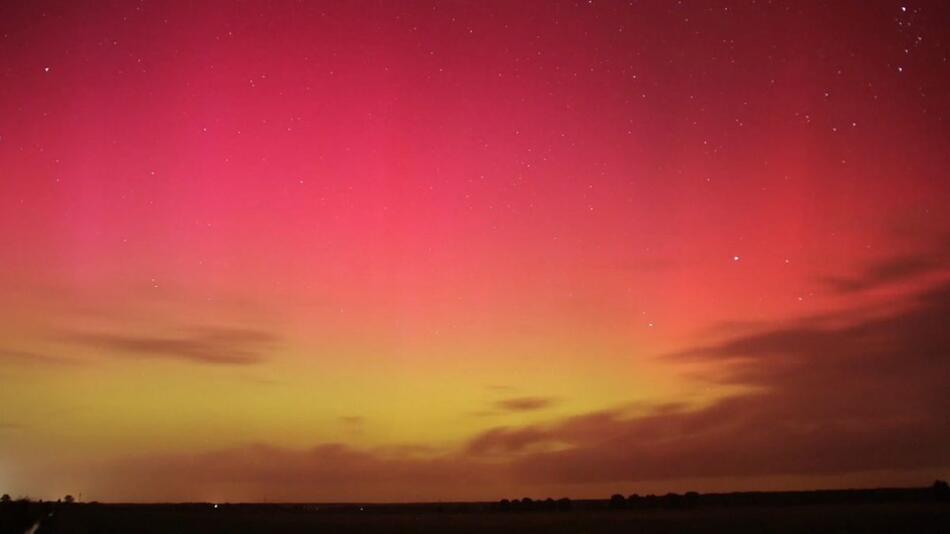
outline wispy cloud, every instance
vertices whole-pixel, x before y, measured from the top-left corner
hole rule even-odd
[[[317,501],[337,501],[375,499],[414,501],[429,499],[434,495],[463,498],[474,488],[481,490],[503,482],[498,475],[499,467],[475,463],[465,457],[433,455],[426,447],[409,446],[370,450],[362,450],[335,443],[325,443],[307,450],[295,450],[259,444],[220,450],[203,454],[187,454],[136,457],[97,466],[90,491],[103,496],[119,495],[125,498],[152,500],[208,499],[208,495],[226,495],[231,499],[263,502],[312,500]],[[149,484],[139,484],[140,480],[149,480]]]
[[[852,293],[870,290],[885,286],[907,282],[929,275],[950,270],[950,233],[946,232],[930,234],[919,231],[913,233],[901,232],[899,236],[902,241],[922,240],[915,251],[880,258],[866,265],[863,270],[851,276],[825,278],[825,282],[840,293]]]
[[[159,335],[149,334],[141,335],[106,333],[89,333],[83,332],[71,333],[61,336],[60,340],[111,353],[146,358],[156,358],[179,359],[204,363],[242,365],[259,363],[265,359],[267,350],[273,347],[278,338],[272,333],[258,330],[237,328],[191,328],[172,334]]]
[[[468,443],[466,449],[467,453],[476,456],[520,453],[531,447],[548,442],[554,439],[550,433],[539,427],[533,426],[519,428],[501,427],[491,429],[477,436]]]
[[[950,315],[950,284],[943,284],[906,299],[892,315],[868,317],[859,310],[853,319],[815,326],[777,324],[767,331],[739,336],[718,344],[696,348],[684,354],[713,364],[710,380],[744,387],[750,393],[738,394],[701,409],[674,409],[633,417],[616,410],[582,415],[551,425],[493,429],[473,439],[468,446],[471,453],[509,453],[517,479],[541,483],[572,483],[698,477],[734,477],[780,475],[820,475],[876,470],[899,470],[950,467],[950,420],[943,414],[950,413],[950,334],[945,321]],[[532,452],[532,448],[551,443],[561,444],[557,450]]]
[[[717,364],[714,380],[749,387],[750,393],[738,394],[698,409],[685,405],[658,405],[650,410],[617,409],[582,414],[546,424],[496,427],[478,434],[454,452],[419,449],[362,450],[338,444],[324,444],[304,452],[266,446],[249,446],[205,454],[139,458],[97,468],[94,478],[98,493],[145,499],[196,498],[218,495],[247,500],[380,498],[391,500],[462,496],[469,490],[483,496],[519,488],[542,487],[577,488],[576,484],[610,484],[633,481],[754,477],[780,475],[825,476],[877,470],[906,471],[950,468],[950,422],[944,414],[950,413],[950,332],[945,325],[950,313],[949,283],[911,297],[890,315],[869,317],[862,313],[838,326],[803,327],[798,321],[693,350],[691,355]],[[343,423],[360,420],[356,415],[340,418]],[[148,479],[148,486],[133,482]]]
[[[0,349],[0,361],[5,361],[25,363],[33,363],[59,365],[70,365],[80,363],[74,359],[29,351]]]
[[[946,259],[938,256],[918,254],[901,256],[878,261],[870,265],[862,272],[855,276],[849,277],[837,277],[827,278],[826,282],[835,290],[842,293],[850,293],[864,291],[887,285],[900,283],[922,275],[937,271],[947,266]]]
[[[526,411],[534,411],[543,409],[551,406],[556,403],[556,399],[549,397],[518,397],[514,398],[504,399],[496,402],[495,407],[500,410],[521,412]]]

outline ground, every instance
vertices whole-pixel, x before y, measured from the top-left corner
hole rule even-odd
[[[147,533],[324,532],[360,533],[391,532],[448,532],[462,534],[470,532],[573,533],[641,532],[645,533],[704,532],[950,532],[950,504],[936,502],[897,502],[891,503],[835,504],[772,506],[722,506],[687,509],[625,510],[588,509],[529,511],[500,511],[487,509],[467,512],[404,509],[331,511],[301,508],[259,507],[214,507],[210,505],[158,506],[87,505],[51,506],[43,510],[37,533],[96,533],[129,532]],[[25,532],[33,526],[38,508],[35,504],[31,522],[20,516],[18,525],[8,513],[1,524],[6,532]]]

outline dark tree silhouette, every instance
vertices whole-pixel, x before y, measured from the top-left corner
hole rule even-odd
[[[950,500],[950,485],[947,481],[941,480],[937,480],[933,483],[932,488],[933,492],[936,499],[942,501]]]
[[[663,506],[671,508],[678,508],[682,506],[684,500],[682,496],[675,493],[671,492],[662,497]]]
[[[632,508],[636,508],[642,505],[642,497],[635,493],[627,496],[627,503],[628,507]]]
[[[571,509],[572,503],[569,498],[564,497],[557,500],[557,506],[558,510],[566,511]]]
[[[9,494],[3,494],[1,498],[0,496],[0,502],[4,503],[8,503],[12,500]]]
[[[71,504],[75,502],[75,501],[74,497],[70,494],[68,494],[63,498],[63,502],[67,504]]]
[[[648,508],[655,508],[659,506],[659,499],[656,495],[651,493],[642,498],[643,507]]]
[[[615,494],[611,496],[609,503],[609,507],[612,509],[621,509],[626,507],[626,499],[621,494]]]
[[[685,506],[691,508],[698,506],[700,498],[700,493],[693,491],[689,491],[684,495]]]

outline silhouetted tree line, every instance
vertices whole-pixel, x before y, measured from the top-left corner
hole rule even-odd
[[[660,496],[652,494],[641,496],[637,494],[633,494],[625,498],[623,495],[615,494],[610,498],[608,506],[612,509],[640,509],[663,508],[694,508],[700,504],[700,494],[694,491],[691,491],[684,494],[670,493]]]
[[[851,490],[829,490],[770,492],[743,492],[701,495],[693,490],[684,494],[669,493],[659,496],[651,494],[643,496],[634,493],[626,498],[620,494],[613,494],[606,505],[611,509],[683,509],[694,508],[701,505],[725,506],[786,505],[809,504],[827,504],[851,502],[888,502],[937,500],[943,502],[950,502],[950,484],[942,480],[937,480],[928,488],[890,488]]]
[[[936,500],[945,502],[950,501],[950,485],[947,481],[941,480],[936,480],[932,486],[932,490],[936,499]]]
[[[70,494],[62,499],[55,501],[32,500],[26,497],[21,497],[14,499],[8,494],[3,494],[0,498],[0,533],[11,532],[26,532],[40,518],[52,518],[58,507],[71,505],[76,501]]]
[[[430,512],[475,513],[488,511],[513,512],[526,512],[537,511],[562,512],[574,509],[646,510],[653,509],[689,509],[701,506],[717,507],[776,506],[819,504],[938,501],[950,504],[950,484],[943,480],[935,480],[930,486],[919,488],[890,488],[855,490],[833,490],[770,492],[745,492],[710,494],[702,494],[692,491],[683,494],[669,493],[662,495],[614,494],[607,500],[587,500],[573,501],[568,498],[535,500],[528,497],[517,499],[503,499],[494,503],[477,502],[398,504],[342,504],[326,505],[282,504],[226,504],[201,503],[149,505],[151,510],[157,507],[177,510],[208,509],[268,510],[273,509],[298,511],[302,513],[409,513]],[[25,532],[38,518],[44,518],[44,528],[54,527],[59,515],[54,512],[74,507],[99,507],[99,503],[76,504],[76,500],[70,494],[57,501],[31,500],[25,497],[13,498],[7,493],[0,496],[0,532]],[[107,505],[111,508],[136,508],[136,505]]]
[[[493,507],[499,511],[566,511],[572,509],[572,501],[568,498],[564,497],[556,500],[550,497],[543,500],[534,500],[528,497],[518,499],[502,499]]]

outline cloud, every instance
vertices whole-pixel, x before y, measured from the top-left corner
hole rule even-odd
[[[527,427],[519,428],[499,427],[486,431],[473,439],[467,444],[466,452],[474,456],[518,453],[549,441],[549,433],[537,427]]]
[[[172,335],[132,335],[105,333],[71,333],[61,337],[60,340],[100,350],[145,358],[158,358],[179,359],[212,364],[232,364],[241,365],[258,363],[264,359],[266,350],[272,347],[278,338],[270,333],[257,330],[234,328],[191,328]]]
[[[698,409],[682,403],[599,411],[544,424],[492,428],[471,438],[456,451],[410,446],[363,450],[332,443],[301,451],[257,444],[201,454],[138,457],[102,465],[88,475],[92,492],[104,499],[112,495],[138,500],[187,499],[222,500],[414,500],[484,498],[541,488],[565,494],[584,494],[582,487],[598,488],[639,481],[728,479],[735,486],[740,480],[784,476],[829,477],[877,471],[907,473],[950,468],[950,339],[945,319],[950,316],[950,283],[907,298],[891,315],[870,317],[860,309],[838,321],[795,321],[694,349],[678,356],[711,362],[710,381],[744,386],[746,391]]]
[[[820,475],[875,470],[902,470],[950,467],[950,355],[950,331],[945,323],[950,314],[950,284],[942,284],[907,299],[893,315],[870,317],[856,309],[853,318],[828,323],[782,325],[678,354],[714,364],[710,380],[742,386],[750,393],[729,397],[700,410],[673,409],[631,418],[616,410],[575,417],[547,427],[531,427],[489,431],[470,441],[469,450],[524,451],[534,445],[555,442],[559,449],[512,456],[511,468],[520,481],[569,483],[702,477],[736,477],[782,475]]]
[[[549,407],[557,403],[558,399],[551,397],[517,397],[498,400],[493,403],[491,409],[477,410],[468,414],[479,417],[492,417],[507,414],[524,412],[539,411]],[[496,390],[494,391],[503,392],[508,390]]]
[[[106,500],[113,496],[135,500],[230,500],[263,502],[391,500],[414,501],[430,499],[436,494],[448,498],[470,495],[473,488],[491,488],[500,492],[502,480],[496,467],[478,464],[457,456],[419,457],[414,447],[364,450],[327,442],[307,450],[296,450],[257,444],[220,450],[202,454],[179,454],[130,458],[97,466],[88,492]]]
[[[0,349],[0,361],[7,361],[23,363],[55,364],[58,365],[63,364],[67,365],[80,363],[78,361],[68,358],[27,351]]]
[[[834,277],[826,279],[827,283],[834,289],[841,293],[850,293],[864,291],[887,285],[900,283],[939,270],[947,264],[942,258],[923,255],[906,255],[886,259],[871,264],[865,271],[854,277]]]
[[[950,283],[941,283],[893,301],[887,314],[858,309],[801,320],[791,320],[752,330],[732,331],[726,340],[695,347],[672,356],[673,360],[708,363],[706,380],[745,391],[697,409],[685,403],[598,411],[542,424],[495,427],[475,435],[455,450],[411,446],[362,450],[338,444],[322,444],[304,452],[256,444],[202,454],[140,457],[100,466],[88,478],[96,484],[95,493],[134,499],[355,500],[361,499],[416,500],[498,496],[533,488],[555,488],[566,495],[584,493],[577,488],[647,481],[728,479],[735,486],[742,480],[775,477],[830,477],[869,472],[910,473],[950,470],[950,329]],[[544,402],[514,402],[515,406],[541,406]]]
[[[495,403],[495,407],[502,410],[519,412],[526,411],[534,411],[546,408],[554,404],[557,399],[546,397],[519,397],[500,400]]]
[[[950,268],[950,232],[942,232],[928,233],[919,231],[910,233],[902,231],[896,236],[903,242],[917,240],[919,248],[912,252],[881,258],[868,264],[857,276],[845,277],[830,277],[823,280],[839,293],[854,293],[902,283],[921,278],[934,273],[945,272]]]

